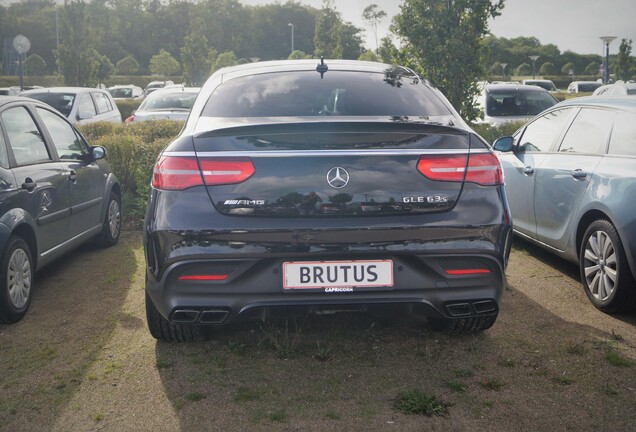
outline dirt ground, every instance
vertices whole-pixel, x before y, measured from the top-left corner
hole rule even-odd
[[[381,321],[362,314],[312,317],[296,323],[249,324],[214,335],[208,342],[181,344],[157,343],[148,333],[145,322],[143,282],[144,263],[140,232],[126,231],[117,247],[105,250],[86,247],[39,273],[30,312],[20,324],[0,326],[0,431],[176,431],[180,430],[391,431],[509,431],[524,430],[627,431],[636,428],[636,315],[610,316],[594,310],[581,289],[576,267],[521,241],[516,243],[507,272],[509,286],[503,297],[499,319],[492,329],[479,335],[452,337],[436,334],[424,323],[403,320]],[[414,389],[435,397],[446,409],[443,415],[405,415],[394,408],[398,394]]]

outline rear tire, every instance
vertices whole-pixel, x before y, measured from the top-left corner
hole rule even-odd
[[[600,310],[607,313],[627,312],[636,309],[636,285],[620,238],[615,228],[609,221],[601,219],[595,221],[589,226],[584,235],[579,256],[581,280],[586,294],[593,305]]]
[[[429,323],[433,329],[439,332],[451,335],[456,335],[476,333],[486,330],[493,326],[497,318],[498,314],[478,317],[458,318],[428,318]]]
[[[21,237],[15,236],[11,236],[8,241],[5,250],[2,254],[0,265],[0,322],[13,323],[17,322],[23,318],[27,312],[31,302],[34,277],[34,267],[30,249],[27,244]]]
[[[103,248],[114,246],[118,241],[120,235],[122,219],[121,214],[121,200],[119,196],[116,192],[112,191],[111,190],[105,216],[104,218],[102,230],[97,238],[97,244]]]
[[[183,342],[200,341],[205,339],[204,333],[201,325],[189,324],[176,324],[169,321],[160,314],[148,294],[146,293],[145,301],[146,305],[146,314],[149,331],[154,338],[160,341],[169,342]]]

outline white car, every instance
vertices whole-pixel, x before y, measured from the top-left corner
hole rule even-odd
[[[580,92],[588,93],[592,93],[598,88],[602,86],[602,83],[595,81],[574,81],[568,85],[567,92],[570,93],[582,93]]]
[[[157,90],[148,95],[136,111],[124,121],[127,123],[149,120],[159,120],[163,119],[176,120],[186,120],[197,96],[200,90],[200,87],[187,87],[175,85]]]
[[[536,86],[516,84],[491,84],[486,86],[476,101],[481,113],[478,123],[488,123],[494,125],[510,122],[519,121],[527,121],[544,110],[554,105],[558,102],[556,98],[543,88]]]
[[[594,91],[593,95],[612,96],[619,96],[636,95],[636,83],[630,82],[617,81],[616,83],[604,85],[598,88]]]
[[[114,99],[128,99],[133,98],[135,99],[143,97],[144,93],[142,88],[131,84],[132,85],[117,85],[107,88],[107,91],[112,95]]]
[[[107,91],[95,88],[75,87],[55,87],[24,91],[19,95],[42,101],[53,107],[69,119],[72,123],[79,124],[85,124],[103,121],[118,123],[122,122],[121,114],[113,98]]]

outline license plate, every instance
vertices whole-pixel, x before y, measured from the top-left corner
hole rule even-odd
[[[357,288],[393,287],[393,262],[389,260],[353,260],[349,261],[326,261],[304,262],[283,262],[283,288],[287,290],[310,289],[324,289],[328,291],[352,291]]]

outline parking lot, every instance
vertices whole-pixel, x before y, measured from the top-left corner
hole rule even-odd
[[[294,322],[278,321],[266,326],[249,324],[220,333],[203,343],[169,344],[155,342],[145,325],[143,279],[144,264],[140,232],[125,231],[119,245],[105,250],[86,247],[39,273],[30,312],[20,324],[0,326],[0,423],[3,430],[57,430],[62,431],[115,430],[633,430],[633,402],[636,398],[636,315],[610,316],[596,311],[581,289],[576,266],[560,260],[524,242],[517,240],[507,272],[508,284],[495,327],[477,336],[449,337],[431,331],[425,322],[388,322],[364,315],[320,316]],[[398,393],[415,388],[435,397],[445,409],[439,416],[405,415],[393,408]]]

